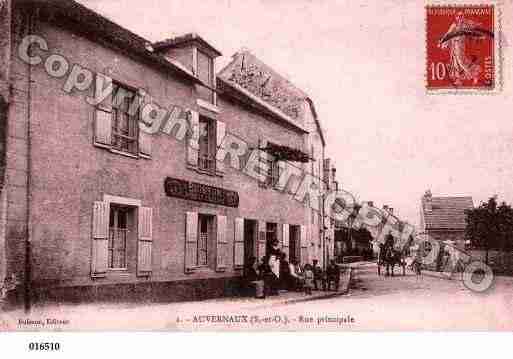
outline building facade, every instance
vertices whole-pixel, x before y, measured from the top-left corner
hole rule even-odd
[[[281,164],[269,154],[268,148],[284,148],[303,159],[310,147],[308,126],[296,98],[272,89],[265,101],[226,75],[241,58],[240,54],[217,76],[215,72],[215,58],[222,54],[198,35],[190,34],[152,44],[74,1],[7,1],[0,15],[2,32],[2,68],[0,105],[2,190],[0,197],[0,274],[4,283],[10,283],[9,298],[16,303],[27,297],[36,301],[67,301],[130,300],[167,301],[213,297],[236,293],[243,266],[250,257],[262,258],[275,239],[290,258],[305,264],[315,256],[308,247],[319,246],[320,237],[313,238],[306,204],[294,198],[294,185],[301,182],[301,175],[283,186],[279,182]],[[168,116],[158,125],[169,130],[152,134],[142,129],[139,123],[147,103],[158,104],[149,116],[157,122],[159,111],[167,110]],[[239,156],[218,156],[228,134],[246,144],[250,151]],[[31,59],[40,58],[40,63],[30,65],[20,55],[26,35],[42,37],[48,46],[37,43],[26,52]],[[108,84],[115,90],[100,101],[93,101],[105,88]],[[93,74],[90,88],[80,88],[87,79],[87,70]],[[290,161],[289,165],[304,169],[310,163]],[[273,71],[271,83],[281,83],[281,77]],[[249,168],[253,154],[258,157],[256,168]],[[71,65],[64,72],[62,58]]]
[[[329,174],[325,175],[325,150],[326,144],[323,131],[313,102],[308,95],[283,76],[261,61],[248,50],[244,49],[233,56],[232,62],[225,67],[219,74],[219,80],[223,88],[229,87],[256,99],[276,109],[292,122],[300,124],[305,131],[303,138],[303,149],[308,154],[309,160],[305,163],[297,163],[293,165],[294,169],[306,175],[309,180],[300,184],[298,177],[292,176],[284,188],[280,188],[300,202],[305,204],[304,220],[306,227],[306,249],[303,262],[311,262],[317,259],[322,267],[333,254],[333,232],[328,218],[324,217],[323,195],[329,188],[329,181],[333,189],[335,181],[329,179],[336,174],[331,169],[329,160],[326,164]],[[272,141],[262,138],[259,144],[264,147]],[[274,175],[276,181],[281,171],[279,162]],[[303,191],[296,189],[308,183],[308,191]],[[289,258],[298,260],[293,248]],[[302,192],[307,192],[311,195],[302,196]]]

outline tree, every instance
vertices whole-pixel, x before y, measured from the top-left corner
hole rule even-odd
[[[497,196],[493,196],[486,202],[481,203],[479,207],[466,211],[466,223],[465,236],[470,242],[473,247],[485,249],[485,261],[488,265],[489,249],[499,249],[506,250],[512,248],[513,228],[513,209],[510,205],[503,202],[499,205],[497,203]]]
[[[497,226],[498,230],[497,247],[504,251],[511,250],[513,244],[512,240],[513,236],[513,209],[510,205],[503,201],[497,210],[497,219],[498,217]]]

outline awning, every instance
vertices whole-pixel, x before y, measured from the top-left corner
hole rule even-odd
[[[265,148],[260,148],[260,150],[264,151],[272,155],[276,160],[281,161],[298,162],[305,163],[315,160],[307,154],[298,149],[295,149],[288,146],[283,145],[279,145],[269,142]]]

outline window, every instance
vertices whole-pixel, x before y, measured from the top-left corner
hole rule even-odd
[[[185,253],[185,273],[192,273],[198,268],[209,269],[221,272],[226,270],[231,256],[233,259],[233,248],[230,252],[227,237],[227,217],[222,215],[205,214],[194,212],[186,212]]]
[[[214,237],[214,216],[210,215],[206,215],[200,214],[198,217],[198,246],[197,251],[198,255],[197,262],[197,266],[207,266],[209,257],[209,244]]]
[[[130,107],[135,100],[136,102],[136,93],[133,91],[115,83],[115,91],[113,95],[112,112],[112,148],[121,151],[133,154],[138,154],[138,113],[132,114],[132,116],[129,112]]]
[[[208,119],[204,117],[200,117],[199,122],[199,144],[198,165],[199,169],[210,172],[214,172],[215,170],[216,139],[215,136],[214,121]]]
[[[211,87],[214,87],[214,80],[213,59],[203,52],[199,50],[197,52],[197,75],[200,80],[204,83]],[[214,91],[208,88],[202,86],[198,86],[198,98],[213,104],[214,102]]]
[[[127,242],[130,233],[133,209],[128,207],[111,204],[110,212],[109,227],[108,259],[108,269],[127,269]]]
[[[268,167],[268,171],[266,179],[266,184],[273,187],[278,183],[279,179],[280,172],[279,167],[279,163],[277,160],[273,159],[267,159]]]
[[[122,271],[122,276],[131,275],[149,277],[152,272],[152,245],[153,239],[152,232],[152,208],[141,206],[141,200],[116,196],[104,194],[103,201],[94,201],[93,207],[92,228],[91,278],[104,278],[113,274],[116,279],[116,271]]]

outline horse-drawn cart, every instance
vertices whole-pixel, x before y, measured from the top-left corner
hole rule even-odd
[[[386,276],[394,276],[394,267],[397,265],[402,267],[402,275],[404,276],[406,273],[406,263],[404,253],[395,249],[392,245],[388,245],[380,244],[377,263],[378,269],[378,275],[381,275],[381,267],[386,267]]]

